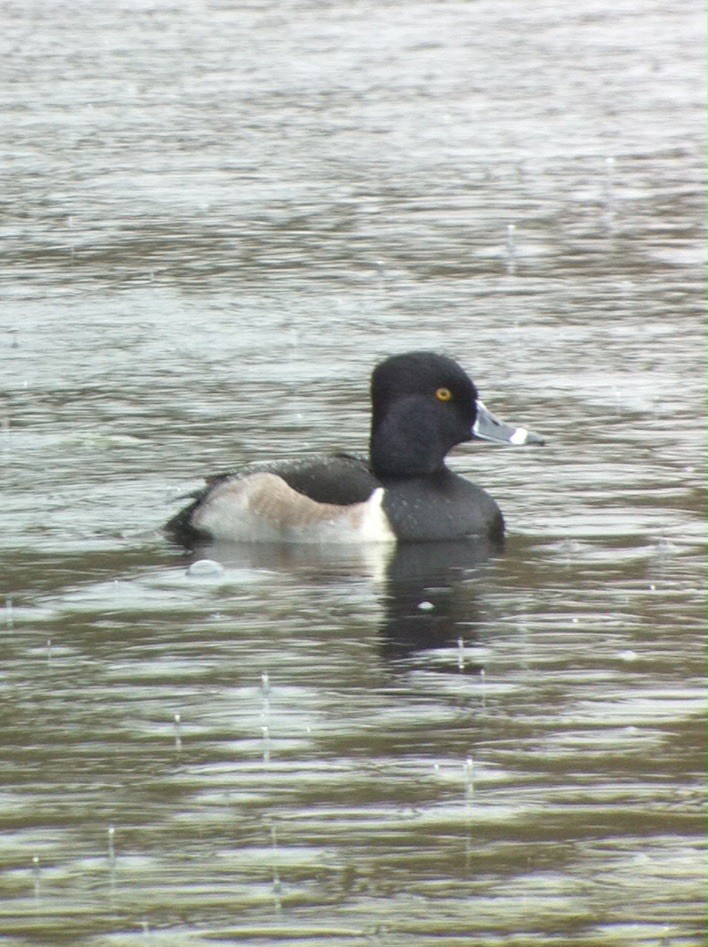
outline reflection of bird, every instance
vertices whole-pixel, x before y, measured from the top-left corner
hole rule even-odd
[[[502,552],[502,543],[480,539],[449,542],[400,544],[387,567],[382,602],[384,613],[380,630],[382,655],[390,659],[408,658],[418,652],[455,646],[462,638],[468,643],[476,639],[476,631],[481,622],[476,594],[477,585],[465,581],[475,575],[478,580],[484,573],[484,563]],[[479,666],[469,663],[466,668],[467,673],[479,671]]]
[[[250,465],[236,472],[211,478],[193,501],[167,524],[166,530],[186,545],[210,539],[240,542],[353,542],[371,540],[438,541],[478,536],[502,536],[504,519],[495,501],[482,489],[446,468],[445,458],[452,447],[473,437],[510,443],[543,443],[535,434],[497,421],[482,405],[473,382],[454,360],[429,352],[413,352],[388,358],[374,369],[371,382],[372,416],[369,460],[341,454]]]

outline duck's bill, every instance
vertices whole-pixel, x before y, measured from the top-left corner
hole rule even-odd
[[[526,428],[512,425],[498,419],[490,412],[486,408],[482,402],[477,400],[477,417],[472,429],[473,438],[499,443],[518,445],[545,445],[545,439]]]

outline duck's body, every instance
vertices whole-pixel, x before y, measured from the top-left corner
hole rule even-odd
[[[474,384],[455,362],[437,354],[416,352],[390,358],[376,367],[372,379],[372,429],[369,459],[340,455],[249,465],[240,471],[211,478],[190,504],[167,524],[167,531],[187,545],[210,540],[241,542],[290,542],[437,541],[503,536],[504,522],[499,506],[483,489],[446,468],[445,456],[455,444],[478,437],[516,442],[541,442],[533,434],[498,423],[480,404]],[[490,431],[479,430],[482,415]]]
[[[428,541],[458,539],[476,535],[502,536],[504,519],[495,501],[484,490],[446,468],[429,476],[395,480],[375,478],[364,459],[340,456],[251,465],[234,474],[213,478],[207,487],[196,495],[193,502],[168,523],[168,531],[187,544],[211,540],[242,542],[299,542]]]
[[[356,457],[334,456],[250,465],[235,473],[212,478],[205,489],[195,495],[194,502],[168,523],[168,530],[189,544],[210,539],[237,542],[345,542],[395,540],[381,508],[383,490],[364,462]]]

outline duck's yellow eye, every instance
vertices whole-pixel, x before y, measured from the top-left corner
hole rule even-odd
[[[437,390],[435,394],[437,399],[442,402],[448,402],[452,400],[453,396],[452,392],[448,388],[442,387]]]

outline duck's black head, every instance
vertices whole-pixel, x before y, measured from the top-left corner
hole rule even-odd
[[[445,456],[455,445],[472,439],[477,412],[477,391],[471,380],[460,366],[450,358],[429,352],[412,352],[387,358],[374,369],[371,382],[372,418],[370,453],[373,472],[380,477],[415,477],[433,473],[443,468]]]

